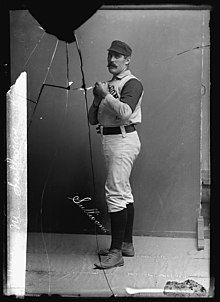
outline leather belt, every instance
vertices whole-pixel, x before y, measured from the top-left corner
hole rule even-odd
[[[122,132],[121,133],[121,128],[119,127],[103,127],[103,135],[108,135],[121,134]],[[132,132],[136,130],[135,127],[135,125],[133,124],[125,126],[124,126],[126,133],[128,133]]]

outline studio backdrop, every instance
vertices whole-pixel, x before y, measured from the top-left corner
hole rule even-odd
[[[122,40],[129,44],[133,50],[130,68],[133,74],[141,80],[144,88],[144,94],[142,104],[142,122],[137,128],[142,145],[140,154],[135,163],[131,178],[131,183],[135,200],[135,212],[134,235],[196,236],[196,222],[199,214],[201,193],[200,166],[207,166],[207,157],[201,157],[201,152],[207,155],[207,140],[201,144],[201,102],[204,97],[208,99],[209,83],[208,69],[209,55],[209,12],[202,10],[132,10],[100,9],[75,31],[82,57],[81,63],[76,41],[69,44],[46,32],[28,10],[15,10],[10,12],[11,44],[11,82],[14,83],[23,70],[27,72],[28,126],[28,231],[35,232],[43,231],[61,233],[95,233],[94,224],[68,197],[79,196],[80,198],[91,197],[89,207],[99,209],[98,220],[108,229],[109,223],[104,195],[104,186],[106,174],[101,148],[101,139],[94,126],[88,127],[87,110],[93,102],[92,88],[87,90],[87,103],[82,85],[82,63],[87,88],[92,87],[96,81],[105,81],[111,78],[107,68],[107,50],[113,40]],[[71,83],[70,90],[63,89]]]

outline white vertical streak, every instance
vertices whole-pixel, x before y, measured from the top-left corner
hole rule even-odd
[[[202,171],[208,169],[207,148],[208,141],[209,141],[207,133],[208,129],[204,129],[209,125],[207,124],[208,116],[207,108],[208,100],[209,84],[207,80],[209,77],[209,75],[207,75],[208,70],[207,65],[208,67],[208,61],[207,63],[209,53],[207,48],[204,48],[208,41],[207,30],[207,29],[209,18],[208,12],[206,11],[202,11],[202,23],[201,32],[202,30],[201,41],[201,92],[200,115],[200,169],[200,200],[201,202],[202,194]],[[200,212],[201,210],[201,203],[200,205]]]
[[[202,170],[206,170],[206,171],[210,169],[209,164],[209,145],[208,147],[209,141],[209,99],[210,81],[209,68],[210,70],[209,61],[210,60],[209,53],[209,48],[202,47],[202,60],[201,65],[202,69],[201,74],[201,126],[201,146],[202,150],[201,155],[201,161],[202,167],[201,165]],[[207,45],[209,42],[208,24],[209,22],[209,14],[205,11],[203,12],[202,31],[202,46]]]
[[[6,295],[24,296],[25,292],[26,253],[27,237],[27,76],[26,72],[22,72],[14,84],[7,93],[7,165],[7,282]]]
[[[199,214],[200,217],[201,213],[201,208],[202,190],[202,164],[203,156],[202,142],[202,137],[203,129],[202,125],[203,115],[202,105],[203,97],[202,98],[203,92],[203,84],[204,74],[203,70],[204,66],[204,33],[205,27],[204,29],[205,21],[205,16],[203,10],[202,12],[202,25],[201,32],[202,30],[201,53],[201,85],[200,89],[201,93],[200,110],[200,201]]]

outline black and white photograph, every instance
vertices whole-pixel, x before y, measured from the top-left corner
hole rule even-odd
[[[8,11],[9,32],[8,45],[8,86],[5,94],[6,110],[6,133],[7,199],[5,203],[4,296],[33,297],[49,296],[79,298],[201,298],[214,297],[214,279],[210,267],[210,233],[211,229],[210,208],[211,165],[210,152],[210,100],[211,90],[210,67],[210,23],[212,12],[212,5],[135,3],[123,4],[119,1],[87,1],[81,0],[77,6],[69,5],[70,1],[11,1]]]

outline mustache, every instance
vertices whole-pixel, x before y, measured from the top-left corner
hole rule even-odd
[[[107,67],[118,67],[116,65],[112,63],[108,63]]]

